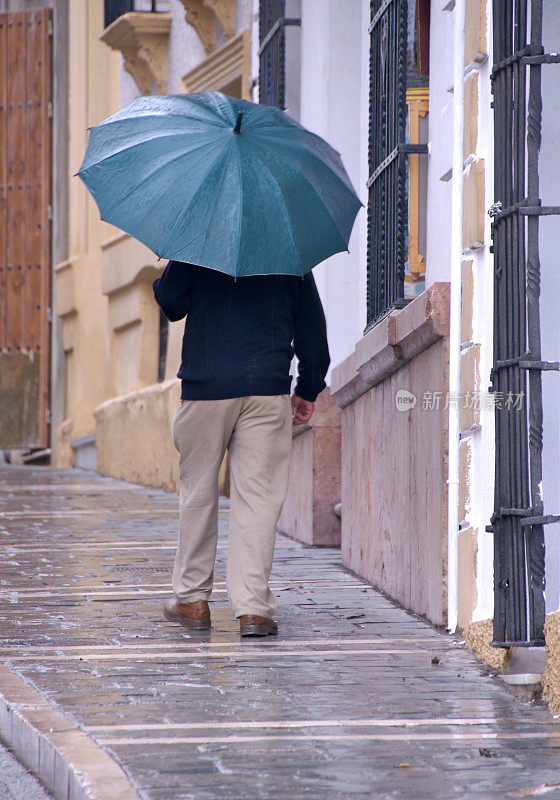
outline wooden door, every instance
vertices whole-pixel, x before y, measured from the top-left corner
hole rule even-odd
[[[51,254],[51,53],[52,25],[50,9],[36,11],[0,13],[0,448],[41,448],[49,446],[49,401]]]

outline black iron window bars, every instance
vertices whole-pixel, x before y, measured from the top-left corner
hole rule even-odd
[[[404,283],[406,248],[406,232],[408,216],[406,181],[406,157],[411,154],[427,154],[427,144],[407,144],[406,139],[407,115],[406,95],[407,83],[407,49],[408,35],[407,22],[408,0],[370,0],[369,125],[368,157],[369,161],[367,235],[367,331],[392,309],[405,307]]]
[[[542,42],[542,0],[493,0],[494,65],[491,77],[493,97],[495,136],[494,184],[496,201],[491,208],[494,261],[494,357],[490,389],[504,397],[515,395],[528,399],[519,412],[495,403],[496,432],[494,512],[487,530],[494,532],[494,645],[503,647],[543,645],[545,566],[543,525],[560,520],[558,515],[544,515],[541,487],[542,475],[543,419],[541,374],[543,370],[559,370],[559,363],[541,360],[539,222],[540,215],[560,214],[560,207],[543,206],[540,199],[538,162],[541,139],[542,104],[541,89],[541,65],[560,62],[560,56],[544,53]],[[527,103],[527,67],[529,72]]]
[[[286,97],[286,41],[285,30],[286,26],[301,25],[301,19],[297,18],[286,17],[286,0],[259,0],[259,102],[265,105],[278,107],[284,110]]]

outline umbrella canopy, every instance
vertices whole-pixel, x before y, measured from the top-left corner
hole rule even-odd
[[[84,160],[78,173],[97,202],[101,217],[145,243],[157,256],[206,266],[234,276],[280,273],[302,275],[332,254],[346,249],[355,218],[361,205],[337,152],[316,134],[312,134],[280,110],[229,97],[216,91],[186,95],[141,97],[92,129]]]

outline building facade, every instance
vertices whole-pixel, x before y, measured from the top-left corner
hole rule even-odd
[[[29,200],[51,243],[35,261],[3,237],[1,277],[5,298],[20,292],[19,317],[2,305],[0,380],[12,407],[32,410],[0,428],[0,447],[51,448],[56,465],[94,468],[105,474],[176,490],[176,458],[169,427],[178,402],[181,323],[167,323],[152,299],[151,283],[164,266],[141,243],[99,219],[98,210],[76,174],[86,149],[88,129],[141,94],[215,90],[280,107],[336,147],[364,205],[356,221],[348,250],[315,267],[315,276],[326,312],[332,365],[310,425],[294,431],[290,489],[280,522],[281,530],[313,545],[341,545],[343,562],[408,609],[450,630],[462,630],[468,643],[490,663],[501,665],[512,648],[548,646],[545,688],[551,703],[560,709],[560,585],[559,516],[560,425],[557,396],[559,338],[556,317],[560,286],[555,256],[559,244],[556,142],[560,12],[554,0],[171,0],[126,2],[75,0],[52,4],[45,19],[52,21],[50,71],[37,102],[47,103],[46,142],[51,150],[51,202]],[[37,287],[15,279],[22,264],[42,264],[44,300],[34,300]],[[22,206],[9,201],[8,187],[17,181],[12,162],[3,162],[2,201],[21,222]],[[25,124],[16,115],[6,122],[10,98],[5,98],[4,120],[15,137]],[[3,8],[0,21],[7,26],[23,4],[13,1]],[[25,3],[32,29],[38,26],[39,3]],[[35,405],[23,401],[30,385]]]
[[[411,610],[453,630],[463,631],[470,646],[497,667],[517,648],[534,647],[536,665],[546,636],[549,652],[544,687],[553,699],[559,601],[558,524],[558,329],[552,312],[559,295],[554,255],[558,228],[553,157],[560,17],[555,3],[476,0],[315,2],[301,0],[299,41],[285,48],[287,91],[291,57],[299,105],[286,109],[338,148],[364,203],[347,254],[336,256],[315,270],[326,311],[333,364],[329,377],[329,451],[326,459],[316,430],[298,431],[294,443],[290,493],[280,523],[286,532],[317,544],[325,543],[322,501],[333,488],[340,496],[342,557],[345,564]],[[340,467],[340,487],[333,478],[335,455]]]

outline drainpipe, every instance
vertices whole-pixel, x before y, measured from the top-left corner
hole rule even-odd
[[[456,0],[454,11],[454,77],[453,124],[452,201],[450,288],[449,370],[449,398],[460,398],[460,329],[461,307],[462,239],[463,200],[463,177],[464,159],[463,155],[464,117],[464,46],[465,24],[465,0]],[[448,630],[456,631],[458,614],[458,525],[459,451],[459,412],[460,400],[449,402],[448,485]]]

